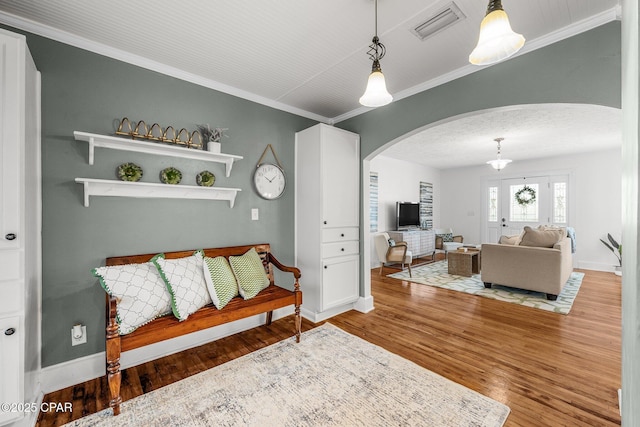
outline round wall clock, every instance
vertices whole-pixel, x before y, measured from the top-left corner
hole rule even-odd
[[[264,163],[258,165],[254,173],[254,182],[255,188],[259,196],[268,200],[278,199],[284,192],[286,181],[285,175],[282,169],[274,164]]]

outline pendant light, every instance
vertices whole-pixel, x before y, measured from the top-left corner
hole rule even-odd
[[[502,159],[501,156],[501,141],[505,140],[503,138],[497,138],[493,140],[497,142],[497,158],[494,160],[487,161],[486,163],[491,165],[492,167],[498,171],[502,170],[506,165],[512,162],[512,160],[506,159]]]
[[[496,63],[510,57],[521,49],[525,42],[525,38],[520,34],[515,33],[511,28],[507,14],[504,11],[500,0],[489,0],[489,3],[486,14],[481,23],[478,44],[469,56],[469,63],[476,65],[488,65]]]
[[[380,66],[380,60],[385,54],[386,50],[383,44],[379,40],[377,33],[377,0],[375,0],[375,34],[369,47],[368,54],[373,62],[372,67],[372,71],[369,77],[365,92],[359,100],[360,104],[369,107],[380,107],[388,104],[394,99],[387,90],[385,79]]]

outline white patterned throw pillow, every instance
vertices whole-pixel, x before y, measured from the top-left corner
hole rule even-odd
[[[262,290],[269,286],[269,279],[266,273],[260,257],[254,248],[252,248],[241,256],[229,256],[229,262],[238,283],[240,295],[246,300],[254,297]]]
[[[118,324],[120,334],[124,335],[132,332],[139,327],[158,317],[171,313],[171,298],[164,282],[153,263],[149,263],[99,267],[92,270],[92,274],[98,278],[103,289],[111,296],[117,298],[116,320]]]
[[[200,251],[196,251],[193,256],[174,259],[165,259],[163,254],[156,255],[152,260],[158,269],[160,275],[164,280],[171,296],[171,305],[174,315],[181,321],[186,320],[190,314],[194,313],[199,309],[212,302],[211,298],[207,289],[203,271],[203,253]]]
[[[226,258],[222,256],[213,258],[209,257],[204,257],[204,274],[208,290],[214,305],[218,309],[222,309],[232,299],[238,295],[238,286],[236,279]]]

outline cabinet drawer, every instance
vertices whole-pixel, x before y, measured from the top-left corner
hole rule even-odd
[[[322,239],[323,243],[344,241],[351,240],[359,240],[359,232],[357,227],[345,227],[343,228],[337,228],[323,229],[322,234]]]
[[[325,258],[348,255],[358,254],[359,250],[359,241],[348,241],[346,242],[327,243],[322,245],[322,257]]]

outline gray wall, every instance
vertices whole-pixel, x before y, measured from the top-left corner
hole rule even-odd
[[[42,308],[42,366],[48,366],[104,350],[104,292],[89,271],[103,264],[106,257],[111,256],[265,242],[271,243],[275,253],[284,263],[293,264],[294,228],[293,219],[294,133],[316,123],[315,122],[36,36],[28,35],[27,42],[42,77],[43,271]],[[230,137],[223,140],[222,152],[244,156],[234,166],[230,177],[226,179],[223,165],[211,163],[102,149],[97,149],[94,166],[88,164],[88,144],[74,140],[73,130],[110,135],[115,131],[114,121],[122,117],[192,130],[202,123],[229,128]],[[115,179],[115,168],[128,160],[139,164],[144,170],[143,182],[159,182],[158,172],[166,166],[175,166],[183,172],[183,183],[195,185],[195,175],[202,170],[211,170],[216,176],[216,186],[242,188],[232,210],[227,202],[193,200],[92,197],[88,208],[83,207],[83,187],[73,181],[77,177]],[[252,186],[252,171],[264,149],[270,142],[273,146],[289,178],[284,196],[276,201],[266,201],[256,196]],[[71,348],[70,329],[77,321],[87,325],[88,343]],[[250,208],[260,208],[260,221],[250,221]],[[269,154],[265,160],[275,162]]]

